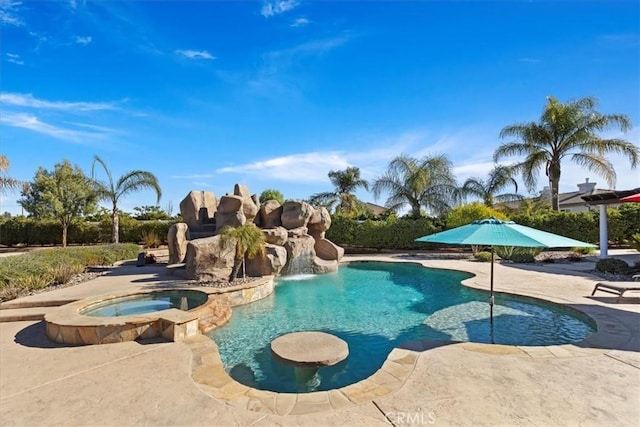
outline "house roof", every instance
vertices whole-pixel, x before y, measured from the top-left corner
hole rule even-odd
[[[575,192],[559,193],[559,203],[561,206],[578,205],[584,205],[585,201],[582,197],[594,195],[610,192],[612,191],[608,189],[594,189],[587,192],[573,191]]]
[[[629,190],[613,191],[602,192],[600,193],[582,196],[582,198],[587,204],[592,205],[597,205],[614,204],[621,203],[620,199],[640,192],[640,187],[633,189]]]
[[[388,208],[378,205],[369,202],[365,202],[365,204],[373,213],[373,214],[377,216],[382,214],[389,210],[388,209]]]

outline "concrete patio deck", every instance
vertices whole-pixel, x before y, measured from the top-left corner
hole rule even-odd
[[[543,347],[516,347],[467,343],[435,345],[431,348],[410,348],[401,351],[415,356],[401,385],[389,394],[359,401],[356,386],[343,405],[323,401],[313,392],[298,400],[294,395],[278,395],[274,402],[289,410],[272,413],[247,409],[250,396],[243,392],[242,399],[215,398],[199,384],[193,374],[198,362],[194,360],[196,343],[136,342],[78,347],[65,347],[46,340],[42,321],[0,322],[0,425],[214,425],[218,426],[287,425],[600,425],[635,426],[640,423],[640,295],[630,293],[618,303],[615,296],[589,296],[598,278],[589,276],[587,263],[578,268],[554,264],[533,267],[514,264],[495,265],[495,289],[544,299],[569,305],[596,319],[599,331],[583,342],[570,345]],[[21,308],[0,310],[0,314],[22,310],[50,310],[40,305],[77,299],[117,290],[165,287],[173,279],[160,268],[119,266],[105,275],[79,285],[14,301],[12,306]],[[477,274],[464,284],[484,289],[488,287],[489,265],[461,260],[439,260],[413,255],[346,257],[346,260],[381,260],[417,262],[430,267],[457,269]],[[302,409],[323,406],[323,411],[296,415],[295,405]]]

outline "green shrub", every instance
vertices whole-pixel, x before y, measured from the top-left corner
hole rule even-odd
[[[144,230],[142,233],[142,242],[143,248],[155,248],[159,247],[161,243],[158,235],[156,231],[150,230]]]
[[[613,258],[600,259],[596,264],[596,271],[605,273],[618,274],[627,274],[630,270],[629,265],[624,261],[619,259]]]
[[[586,242],[594,243],[599,241],[599,225],[597,212],[558,212],[550,211],[539,215],[514,215],[510,218],[516,223],[563,236]]]
[[[41,289],[53,284],[63,284],[68,282],[74,275],[83,271],[89,266],[104,265],[110,265],[119,260],[135,259],[139,251],[139,246],[134,244],[110,245],[86,247],[74,247],[47,249],[31,252],[23,255],[0,258],[0,299],[4,300],[18,296],[28,291]]]
[[[503,220],[509,219],[501,212],[487,206],[481,203],[476,202],[460,206],[454,209],[447,215],[446,222],[447,228],[454,228],[471,223],[474,221],[494,217]]]
[[[497,255],[504,260],[509,260],[514,262],[523,263],[530,263],[535,261],[535,256],[541,252],[540,248],[521,247],[507,246],[495,246],[494,248]]]
[[[630,236],[628,243],[632,248],[638,251],[640,251],[640,233],[638,233]]]
[[[571,249],[572,253],[576,254],[577,255],[587,255],[595,253],[596,249],[593,247],[576,247]]]
[[[474,258],[478,261],[483,262],[490,262],[491,260],[491,254],[490,252],[482,251],[481,252],[477,252],[474,254]]]
[[[520,253],[517,253],[512,256],[511,261],[515,262],[516,263],[531,263],[535,262],[535,257],[536,256],[531,253],[524,252]]]

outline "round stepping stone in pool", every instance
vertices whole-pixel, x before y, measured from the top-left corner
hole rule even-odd
[[[281,360],[286,363],[301,367],[312,367],[331,366],[347,358],[349,352],[347,343],[341,339],[330,334],[322,332],[309,331],[307,332],[298,332],[282,335],[271,342],[271,350],[274,355]]]

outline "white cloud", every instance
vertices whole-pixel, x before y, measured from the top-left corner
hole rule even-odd
[[[301,17],[296,19],[295,19],[291,25],[289,26],[294,27],[300,27],[308,25],[310,22],[307,18]]]
[[[21,60],[19,55],[17,54],[7,53],[5,54],[6,56],[5,61],[19,65],[24,65],[24,61]]]
[[[91,43],[92,41],[92,37],[90,36],[76,36],[75,41],[78,44],[85,46]]]
[[[207,188],[212,186],[208,183],[201,181],[193,181],[192,184],[197,187],[201,187]]]
[[[16,10],[18,6],[22,5],[22,2],[13,2],[9,0],[0,0],[0,25],[5,25],[20,26],[24,25],[23,20],[17,15]]]
[[[64,128],[52,125],[41,121],[34,115],[22,113],[10,113],[4,112],[0,118],[0,122],[12,127],[22,128],[58,139],[74,143],[87,144],[103,138],[107,134],[98,132],[91,132],[80,130]]]
[[[279,181],[300,183],[301,182],[323,182],[327,180],[327,174],[329,170],[333,170],[344,169],[350,165],[342,153],[338,152],[314,152],[310,153],[296,154],[246,164],[221,168],[216,170],[217,173],[234,173],[258,176],[265,179],[271,179]]]
[[[295,8],[299,3],[295,0],[281,0],[279,1],[270,2],[268,1],[264,3],[261,9],[261,15],[267,18],[284,13]]]
[[[537,64],[541,62],[539,59],[527,57],[523,57],[518,59],[519,62],[530,64]]]
[[[47,101],[34,98],[32,94],[9,93],[5,92],[0,94],[0,103],[13,106],[33,108],[58,110],[73,111],[87,111],[110,110],[116,110],[117,106],[112,103],[73,102],[59,101]]]
[[[182,56],[186,57],[190,59],[207,59],[212,60],[217,58],[212,55],[212,54],[205,50],[195,51],[197,50],[176,50],[175,53]]]

